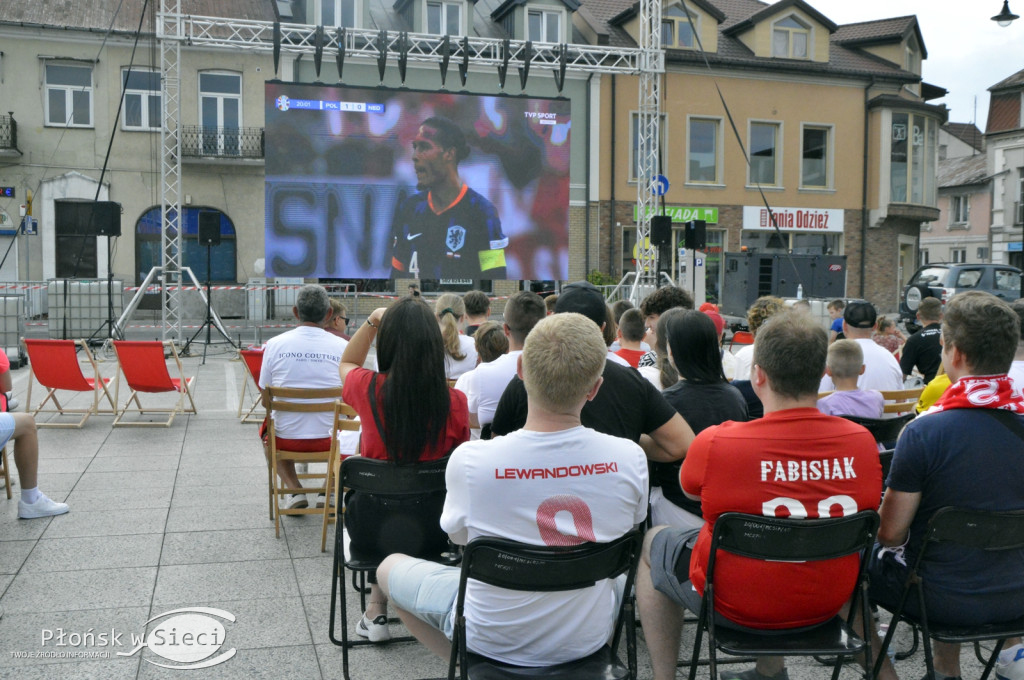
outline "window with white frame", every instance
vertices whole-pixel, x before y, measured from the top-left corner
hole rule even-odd
[[[501,21],[501,24],[506,33],[510,37],[516,37],[515,22],[515,11],[511,11],[503,17]]]
[[[688,119],[687,178],[687,182],[700,183],[720,183],[720,156],[721,142],[720,138],[721,126],[720,119],[692,117]]]
[[[954,263],[966,263],[966,248],[953,248],[950,250],[951,256],[951,261]]]
[[[124,99],[122,113],[122,127],[126,130],[158,130],[162,128],[161,105],[161,72],[149,69],[126,68],[122,70],[122,86],[124,90]]]
[[[919,250],[920,256],[919,266],[921,266],[929,264],[929,251],[926,247]]]
[[[779,152],[780,144],[780,130],[781,126],[777,123],[765,122],[750,122],[748,146],[750,162],[748,183],[769,186],[777,186],[781,184],[779,168],[780,156]]]
[[[801,188],[822,189],[831,188],[832,163],[831,154],[831,144],[832,128],[828,126],[806,125],[802,127],[801,154],[801,175],[800,184]]]
[[[356,0],[317,0],[319,7],[319,11],[315,15],[320,19],[319,25],[325,26],[344,27],[351,28],[355,27]]]
[[[677,4],[664,9],[662,13],[661,32],[661,42],[663,48],[672,48],[693,49],[696,44],[694,32],[694,28],[699,29],[699,15],[687,11],[681,6]]]
[[[458,2],[452,2],[428,1],[427,6],[427,32],[433,34],[458,36],[463,34],[462,23],[462,4]]]
[[[543,10],[529,10],[528,15],[528,34],[527,39],[536,42],[561,43],[561,13],[556,10],[551,11]]]
[[[638,177],[639,151],[639,114],[635,113],[631,114],[630,129],[630,138],[631,142],[630,151],[630,169],[629,182],[636,182]],[[667,133],[666,118],[665,114],[661,114],[660,118],[659,135],[659,159],[664,159],[664,154],[665,142]],[[654,168],[652,174],[659,172],[661,168]]]
[[[936,206],[935,167],[937,152],[938,121],[921,115],[894,111],[891,116],[890,171],[890,202]]]
[[[807,59],[809,55],[809,48],[811,31],[808,25],[793,16],[788,16],[775,23],[773,27],[772,42],[772,56],[777,57],[797,59]]]
[[[205,155],[239,155],[239,128],[241,124],[241,75],[235,73],[213,72],[201,72],[199,76],[200,117],[202,129],[202,150]]]
[[[45,73],[45,90],[46,124],[54,126],[81,127],[93,127],[93,96],[92,66],[51,62],[47,62],[44,67]]]
[[[950,198],[950,225],[966,225],[969,218],[969,195],[957,195]]]

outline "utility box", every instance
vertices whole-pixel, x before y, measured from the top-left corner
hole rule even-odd
[[[123,313],[123,281],[115,279],[109,282],[109,298],[107,280],[79,279],[70,280],[62,279],[52,279],[48,281],[49,321],[49,338],[54,339],[78,339],[87,338],[100,329],[109,317],[116,322]]]
[[[20,295],[10,295],[8,296],[0,296],[0,346],[7,355],[13,367],[18,367],[25,364],[20,342],[24,335],[24,297]]]
[[[724,254],[724,281],[721,310],[724,315],[736,316],[745,318],[747,309],[759,296],[772,295],[784,298],[797,298],[798,286],[802,285],[802,298],[844,298],[846,289],[846,257],[830,255],[796,255],[765,253],[735,252]]]

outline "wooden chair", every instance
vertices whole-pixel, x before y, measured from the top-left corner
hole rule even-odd
[[[263,349],[246,349],[239,352],[246,374],[243,378],[237,415],[242,423],[263,423],[264,417],[255,412],[262,406],[262,394],[259,388],[259,381],[262,365]],[[250,390],[254,391],[255,395],[251,400],[249,407],[245,414],[242,413],[246,403],[246,397]]]
[[[113,344],[117,355],[120,369],[131,392],[130,396],[119,410],[112,427],[126,426],[145,427],[169,427],[178,413],[197,414],[191,390],[194,377],[185,377],[181,362],[172,341],[126,341],[114,340]],[[139,393],[162,393],[173,392],[178,393],[178,400],[172,408],[143,407],[139,399]],[[168,419],[163,422],[131,421],[126,422],[122,420],[133,402],[136,408],[131,412],[168,414]],[[178,377],[171,377],[165,357],[167,350],[173,359]],[[119,403],[120,379],[115,384],[115,402]],[[185,397],[191,406],[185,408]]]
[[[268,461],[268,470],[271,513],[275,523],[275,535],[280,537],[280,518],[281,514],[298,515],[323,513],[324,509],[313,507],[286,509],[280,509],[280,496],[287,494],[328,494],[327,473],[302,473],[297,475],[300,482],[305,479],[323,480],[323,485],[312,487],[284,487],[279,485],[279,479],[276,473],[278,462],[288,460],[295,462],[330,464],[331,457],[337,446],[335,436],[330,437],[333,443],[326,450],[311,452],[286,450],[278,447],[275,422],[272,416],[268,421],[268,439],[271,455]],[[341,398],[341,386],[329,388],[292,388],[267,386],[268,412],[317,413],[334,412],[336,400]]]
[[[11,484],[10,479],[7,454],[7,447],[5,443],[4,447],[0,447],[0,476],[2,476],[6,490],[6,495],[8,500],[12,498]]]
[[[883,412],[887,414],[894,413],[898,413],[915,412],[917,403],[920,396],[924,388],[923,386],[918,388],[886,391],[881,391],[882,396],[885,401]]]
[[[325,552],[328,524],[337,521],[337,509],[340,505],[342,490],[340,482],[340,467],[343,459],[349,456],[343,456],[339,449],[339,434],[345,431],[360,432],[360,423],[358,415],[352,407],[339,400],[334,403],[334,423],[332,431],[332,450],[328,467],[328,474],[325,487],[333,490],[332,494],[336,502],[332,506],[330,494],[325,500],[323,511],[323,518],[321,552]],[[357,442],[355,455],[359,454],[359,446]]]
[[[107,388],[111,379],[101,377],[99,369],[86,343],[81,340],[23,339],[30,365],[30,373],[26,408],[34,417],[40,414],[51,414],[81,416],[78,422],[37,422],[37,428],[81,428],[92,414],[102,414],[116,415],[117,407]],[[76,392],[93,392],[93,402],[89,408],[70,409],[62,406],[56,394],[58,390]],[[36,407],[32,406],[33,377],[48,393]],[[91,368],[92,377],[87,377],[83,372],[78,353],[79,349]],[[110,406],[109,410],[100,410],[100,396],[105,397]],[[43,409],[51,400],[54,408]]]

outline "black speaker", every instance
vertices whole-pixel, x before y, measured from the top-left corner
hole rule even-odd
[[[58,233],[68,235],[117,237],[121,235],[121,204],[111,201],[97,201],[78,199],[55,200],[55,217]]]
[[[651,225],[650,238],[651,245],[658,246],[671,245],[672,222],[670,216],[651,216]]]
[[[697,250],[704,250],[706,247],[707,236],[706,231],[706,220],[693,220],[684,223],[684,247],[688,249]]]
[[[221,244],[221,214],[216,211],[199,211],[198,234],[198,238],[201,245],[206,246],[215,246]]]

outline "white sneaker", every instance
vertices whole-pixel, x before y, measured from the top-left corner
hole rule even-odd
[[[49,498],[44,494],[40,494],[39,498],[33,503],[29,504],[24,501],[19,499],[19,510],[18,517],[24,519],[29,519],[60,515],[69,512],[69,506],[65,503],[58,503]]]
[[[320,509],[321,508],[325,507],[326,498],[324,494],[318,494],[316,500],[316,508]],[[333,491],[330,497],[330,506],[333,507],[335,506],[335,499]]]
[[[8,411],[12,412],[17,410],[20,406],[20,400],[13,396],[8,396]]]
[[[391,638],[386,615],[379,615],[371,621],[364,614],[356,625],[355,630],[356,634],[367,639],[371,642],[385,642],[390,640]]]
[[[1000,680],[1024,680],[1024,645],[1018,644],[1001,651],[994,668],[996,677]]]
[[[291,494],[287,499],[285,506],[287,510],[308,508],[308,499],[306,494]]]

